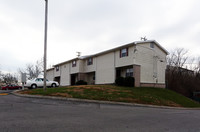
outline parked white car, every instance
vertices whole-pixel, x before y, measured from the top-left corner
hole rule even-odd
[[[44,80],[43,78],[34,78],[36,79],[29,80],[26,82],[24,86],[30,88],[34,88],[32,89],[39,87],[43,87],[44,83],[43,79]],[[47,79],[46,84],[46,86],[49,87],[55,87],[59,86],[59,83],[55,81],[48,81]]]

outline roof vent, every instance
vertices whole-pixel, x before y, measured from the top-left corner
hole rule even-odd
[[[81,52],[75,52],[77,53],[77,57],[80,57],[81,56]]]
[[[146,36],[142,37],[141,36],[141,41],[147,41],[147,40]]]

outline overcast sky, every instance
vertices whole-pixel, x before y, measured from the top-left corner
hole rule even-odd
[[[47,65],[50,66],[76,57],[76,52],[78,51],[85,55],[93,54],[135,41],[138,41],[142,37],[146,36],[150,40],[155,40],[169,51],[177,47],[181,47],[189,50],[191,55],[196,56],[200,56],[200,1],[198,0],[49,0],[48,38],[48,49],[47,53],[48,59]],[[0,71],[17,72],[17,68],[22,68],[26,66],[26,64],[33,63],[43,58],[44,36],[44,14],[45,0],[0,0]]]

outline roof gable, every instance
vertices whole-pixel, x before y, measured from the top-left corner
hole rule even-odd
[[[157,41],[153,40],[149,40],[145,41],[136,41],[133,43],[138,44],[151,43],[153,43],[157,45],[160,49],[168,55],[169,53],[165,48],[160,45]]]

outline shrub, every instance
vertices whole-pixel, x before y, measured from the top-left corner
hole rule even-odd
[[[134,77],[125,77],[124,80],[124,86],[133,87],[135,86],[135,81]]]
[[[124,77],[118,77],[117,79],[116,77],[115,84],[119,86],[124,86]]]
[[[87,82],[83,80],[80,80],[76,82],[76,85],[87,85]]]

